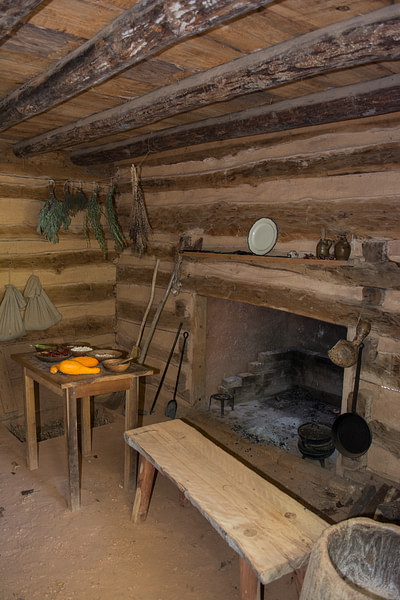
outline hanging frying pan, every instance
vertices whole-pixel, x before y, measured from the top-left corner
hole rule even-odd
[[[335,446],[342,455],[353,458],[361,456],[367,452],[372,442],[372,435],[369,427],[367,423],[361,416],[356,413],[357,400],[359,385],[363,344],[360,344],[358,355],[352,403],[352,412],[340,415],[335,421],[332,427],[332,435]]]

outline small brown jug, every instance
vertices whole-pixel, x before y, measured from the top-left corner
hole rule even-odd
[[[347,239],[345,233],[339,235],[339,240],[335,243],[334,250],[334,255],[337,260],[348,260],[351,252],[351,248],[350,244]]]
[[[316,258],[325,258],[329,256],[329,251],[332,244],[332,240],[328,239],[320,239],[320,240],[317,245],[316,250]]]

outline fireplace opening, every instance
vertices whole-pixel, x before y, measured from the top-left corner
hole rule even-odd
[[[328,356],[328,351],[339,339],[346,338],[347,331],[345,327],[291,313],[244,303],[208,298],[207,303],[206,372],[206,394],[209,399],[209,409],[218,418],[224,419],[236,433],[254,443],[266,442],[302,457],[316,459],[323,463],[326,458],[334,454],[334,448],[330,441],[309,440],[305,444],[298,432],[300,426],[307,424],[317,425],[330,428],[340,412],[343,384],[343,369],[333,364]],[[234,398],[232,404],[226,402],[222,417],[221,404],[217,395],[225,393]]]

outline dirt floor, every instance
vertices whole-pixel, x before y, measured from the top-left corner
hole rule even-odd
[[[62,436],[39,443],[39,468],[33,472],[26,469],[24,444],[0,424],[0,524],[2,532],[0,553],[0,600],[179,600],[183,598],[197,600],[238,600],[239,566],[237,555],[193,506],[181,507],[178,502],[177,489],[164,477],[158,475],[147,522],[135,526],[130,520],[133,494],[123,488],[124,421],[122,415],[115,413],[115,422],[93,429],[93,456],[82,461],[81,509],[73,514],[66,507],[66,472],[65,440]],[[232,432],[221,419],[215,418],[209,413],[183,415],[205,430],[229,450],[246,460],[290,492],[299,496],[332,521],[344,519],[359,490],[335,476],[331,465],[324,469],[314,461],[290,457],[286,452],[264,444],[253,445]],[[264,597],[270,600],[294,600],[297,596],[294,580],[289,576],[265,588]],[[144,419],[144,424],[161,418],[153,415]]]

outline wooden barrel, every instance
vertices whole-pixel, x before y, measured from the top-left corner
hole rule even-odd
[[[311,553],[301,593],[300,600],[360,600],[371,599],[400,600],[400,527],[392,524],[380,523],[368,518],[358,517],[328,527],[317,541]]]

